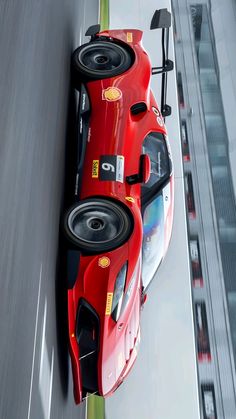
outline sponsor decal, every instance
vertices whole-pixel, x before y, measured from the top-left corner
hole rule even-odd
[[[133,33],[131,32],[127,32],[127,41],[128,43],[132,43],[133,41]]]
[[[110,264],[110,259],[108,257],[104,256],[102,257],[100,257],[98,261],[98,265],[102,268],[107,268]]]
[[[160,126],[163,126],[164,124],[164,120],[163,122],[162,116],[159,110],[158,108],[157,110],[157,108],[153,106],[152,109],[152,110],[157,117],[157,121]]]
[[[99,160],[93,160],[92,165],[92,178],[98,178],[99,172]]]
[[[157,116],[157,121],[160,126],[163,126],[164,124],[163,120],[161,116],[159,116],[158,118]]]
[[[118,155],[117,156],[113,155],[102,155],[100,159],[100,172],[99,176],[100,180],[105,181],[115,181],[123,183],[124,181],[124,156]]]
[[[107,296],[106,305],[106,309],[105,313],[106,315],[110,315],[111,313],[112,305],[113,297],[113,293],[109,293],[108,291]]]
[[[86,95],[87,94],[83,93],[82,98],[82,110],[86,109],[85,108],[86,102]]]
[[[102,99],[107,101],[111,102],[119,100],[122,96],[122,93],[120,89],[116,87],[108,87],[107,89],[103,89],[102,94]]]
[[[116,169],[116,180],[119,182],[123,183],[124,177],[124,156],[117,156]]]
[[[135,199],[132,197],[128,196],[124,198],[126,199],[126,200],[133,203],[135,202]]]
[[[154,113],[156,116],[160,116],[160,112],[157,108],[153,106],[152,109]]]
[[[82,134],[83,128],[83,120],[81,116],[79,125],[80,129],[80,134]]]

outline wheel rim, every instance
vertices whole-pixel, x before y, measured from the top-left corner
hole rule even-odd
[[[95,203],[87,204],[87,203],[81,205],[73,210],[68,217],[68,225],[69,229],[74,236],[83,242],[97,244],[107,243],[118,238],[124,229],[124,221],[118,208],[111,208],[108,206],[102,206]]]
[[[124,55],[123,51],[120,47],[112,45],[98,46],[100,45],[91,45],[91,44],[81,50],[78,57],[79,62],[85,67],[90,70],[101,71],[106,71],[113,70],[118,68],[124,64]]]

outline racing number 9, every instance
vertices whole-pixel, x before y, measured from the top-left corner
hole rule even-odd
[[[112,163],[107,163],[105,161],[102,165],[102,169],[106,171],[108,171],[115,172],[115,168],[114,165],[110,164]]]
[[[115,181],[123,183],[124,179],[124,156],[118,155],[102,155],[100,158],[100,168],[99,179],[103,181]]]
[[[102,155],[100,159],[100,168],[101,166],[100,175],[100,180],[116,181],[117,161],[117,156],[115,155]]]

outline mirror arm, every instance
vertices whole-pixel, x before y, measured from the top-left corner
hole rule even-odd
[[[165,62],[164,66],[156,67],[152,67],[152,75],[160,74],[168,72],[173,70],[174,66],[174,64],[172,60],[168,59]]]
[[[126,180],[128,184],[132,185],[138,183],[142,183],[142,177],[139,173],[137,174],[131,175],[126,177]]]

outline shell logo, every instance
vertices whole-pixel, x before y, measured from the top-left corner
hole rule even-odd
[[[108,257],[104,256],[102,257],[100,257],[98,261],[98,265],[102,268],[107,268],[110,264],[110,259]]]
[[[119,100],[122,96],[122,93],[120,89],[116,87],[108,87],[108,88],[103,90],[102,93],[102,99],[110,102]]]

